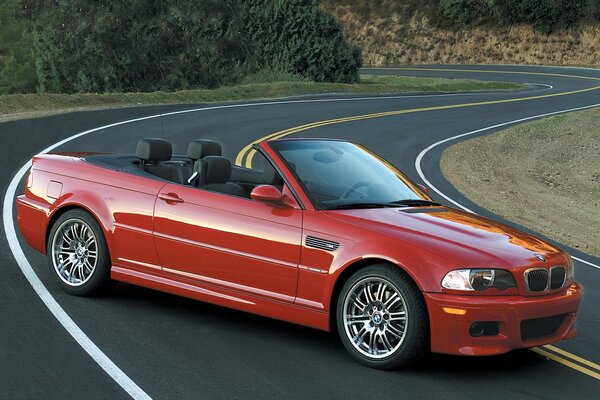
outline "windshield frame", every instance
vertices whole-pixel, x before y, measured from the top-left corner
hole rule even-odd
[[[315,138],[306,138],[300,139],[294,138],[292,139],[280,139],[268,141],[269,148],[275,153],[280,162],[284,164],[287,169],[301,189],[315,210],[322,211],[328,210],[330,206],[324,205],[315,198],[305,185],[303,180],[298,176],[295,170],[291,167],[286,159],[277,148],[274,144],[281,142],[295,141],[302,142],[308,141],[331,142],[342,142],[349,143],[375,158],[385,167],[395,174],[399,180],[403,183],[420,199],[433,202],[434,200],[427,194],[414,182],[405,174],[385,159],[361,144],[341,139]],[[398,203],[397,208],[407,207]],[[358,209],[358,207],[348,209]],[[369,203],[367,200],[365,203]]]

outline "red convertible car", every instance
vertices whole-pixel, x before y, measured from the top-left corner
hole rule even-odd
[[[86,296],[104,290],[114,281],[122,281],[324,330],[336,330],[349,353],[364,365],[386,369],[406,365],[428,351],[464,355],[491,355],[571,338],[583,288],[574,281],[573,263],[566,252],[533,236],[497,222],[434,203],[423,186],[416,185],[394,167],[364,147],[346,141],[319,139],[294,139],[265,141],[256,146],[255,169],[240,168],[222,156],[220,143],[197,139],[190,144],[187,156],[173,156],[171,144],[161,139],[142,139],[133,155],[88,153],[46,154],[34,157],[24,195],[18,197],[18,222],[23,236],[34,249],[48,256],[49,265],[59,284],[69,293]]]

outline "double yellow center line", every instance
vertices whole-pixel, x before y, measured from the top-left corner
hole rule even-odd
[[[545,345],[543,346],[529,349],[540,355],[576,370],[600,381],[600,365],[551,345]]]
[[[367,114],[318,121],[275,132],[261,137],[248,144],[238,153],[235,161],[236,165],[252,168],[252,160],[256,152],[252,146],[263,141],[278,139],[297,133],[324,126],[348,122],[414,113],[480,106],[487,105],[517,102],[572,95],[600,89],[600,86],[594,86],[589,88],[557,93],[499,100],[476,102],[448,105],[396,110],[391,111]],[[551,345],[531,348],[535,353],[578,371],[600,381],[600,365]],[[400,71],[433,71],[456,72],[534,75],[554,76],[558,77],[600,81],[600,78],[595,77],[571,75],[552,73],[484,70],[416,68],[394,68]]]
[[[256,152],[252,147],[256,144],[266,140],[270,140],[279,139],[297,133],[323,126],[355,121],[422,112],[444,110],[497,104],[527,101],[555,97],[572,95],[596,90],[600,89],[600,86],[593,86],[593,87],[564,92],[518,98],[467,103],[398,110],[338,118],[314,122],[299,126],[290,128],[272,133],[261,137],[246,145],[237,155],[237,156],[234,164],[248,168],[252,168],[252,160]],[[548,73],[505,71],[446,69],[408,69],[398,69],[400,70],[435,71],[497,73],[508,74],[526,74],[552,76],[600,81],[600,78],[594,77],[586,77],[574,75],[568,75]]]

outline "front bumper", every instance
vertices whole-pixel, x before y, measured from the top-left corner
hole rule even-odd
[[[574,283],[563,291],[557,294],[534,297],[512,296],[462,296],[434,293],[423,293],[427,304],[430,320],[431,352],[461,355],[492,355],[504,353],[514,349],[532,347],[572,338],[576,335],[574,325],[578,308],[584,290],[578,283]],[[521,331],[522,321],[565,315],[558,328],[547,334],[533,337]],[[498,325],[498,334],[475,337],[468,332],[474,322],[496,321]]]

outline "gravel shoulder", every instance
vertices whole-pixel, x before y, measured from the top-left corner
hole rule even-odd
[[[600,229],[600,108],[556,116],[516,126],[500,132],[468,140],[449,147],[443,154],[441,161],[442,173],[456,188],[477,204],[516,223],[526,226],[555,240],[600,258],[600,241],[597,236]]]

